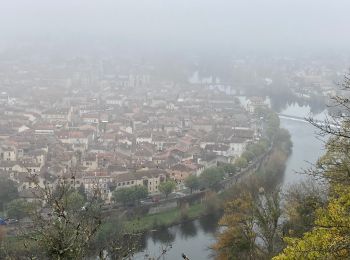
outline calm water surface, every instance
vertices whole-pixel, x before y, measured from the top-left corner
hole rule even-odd
[[[288,159],[284,176],[284,187],[306,178],[305,174],[300,174],[304,170],[310,168],[324,152],[324,143],[317,134],[318,130],[307,122],[303,122],[286,119],[281,119],[281,127],[286,128],[290,132],[293,145],[292,153]],[[308,117],[310,114],[310,107],[301,107],[297,105],[293,105],[282,111],[282,114],[301,117]],[[316,115],[312,116],[319,120],[324,119],[324,113]]]

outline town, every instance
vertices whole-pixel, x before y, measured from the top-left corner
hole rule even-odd
[[[92,195],[97,188],[104,203],[110,203],[113,190],[135,186],[146,186],[150,195],[160,194],[159,185],[168,180],[176,181],[176,190],[184,190],[184,180],[191,175],[199,176],[204,169],[215,166],[219,163],[233,163],[245,150],[247,144],[257,142],[262,134],[262,121],[252,115],[257,107],[267,107],[263,97],[253,97],[244,105],[235,96],[229,96],[209,86],[198,91],[198,86],[193,85],[184,90],[173,84],[152,85],[148,75],[131,75],[126,77],[104,77],[99,83],[100,88],[93,91],[77,88],[66,92],[64,96],[55,100],[41,99],[40,96],[48,96],[46,92],[53,91],[46,88],[36,88],[36,96],[14,99],[5,92],[1,92],[1,103],[0,164],[1,176],[6,177],[16,182],[20,198],[32,201],[37,199],[35,188],[48,186],[53,187],[60,181],[69,182],[74,187],[83,189],[87,196]]]
[[[32,1],[4,0],[0,11],[0,259],[75,259],[79,260],[144,259],[219,259],[350,259],[349,201],[350,185],[349,171],[350,129],[350,50],[349,17],[350,1],[306,1],[298,0],[274,1],[144,0],[110,1],[64,0],[56,1],[38,0]]]

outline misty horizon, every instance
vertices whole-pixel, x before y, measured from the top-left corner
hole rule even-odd
[[[80,50],[109,52],[121,50],[159,55],[166,53],[190,53],[194,52],[225,53],[229,52],[274,53],[335,52],[345,52],[349,50],[350,42],[350,34],[348,27],[350,20],[348,13],[350,2],[345,0],[337,1],[275,1],[271,0],[265,1],[183,1],[156,0],[150,1],[52,1],[15,1],[3,1],[0,13],[0,30],[2,34],[0,42],[0,50],[5,51],[12,48],[44,49],[59,52]]]

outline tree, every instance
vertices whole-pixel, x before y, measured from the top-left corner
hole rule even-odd
[[[256,157],[256,155],[252,152],[248,150],[247,150],[243,152],[241,156],[241,158],[245,158],[247,162],[249,162],[253,161]]]
[[[113,199],[115,202],[119,202],[123,204],[124,206],[131,202],[132,202],[132,198],[128,195],[130,195],[130,191],[129,188],[119,188],[121,189],[116,189],[113,193]]]
[[[256,259],[259,252],[256,247],[255,243],[257,235],[254,231],[254,225],[252,201],[250,194],[244,193],[241,197],[227,203],[224,216],[220,220],[219,224],[226,227],[225,231],[218,236],[217,243],[213,247],[216,251],[219,259]]]
[[[268,139],[272,142],[274,141],[275,135],[278,130],[279,130],[280,122],[278,115],[272,111],[268,110],[264,113],[266,113],[264,117],[265,117],[265,125],[264,130],[265,128],[265,133]]]
[[[85,189],[83,182],[77,189],[77,192],[85,199],[83,200],[87,200],[87,197]]]
[[[251,144],[247,146],[247,151],[251,152],[252,153],[257,157],[262,154],[266,151],[266,149],[265,145],[261,142],[257,143]]]
[[[233,188],[238,190],[234,199],[230,200],[225,207],[225,213],[219,223],[227,228],[218,236],[218,242],[214,245],[214,249],[218,252],[219,259],[251,259],[270,258],[277,253],[281,244],[281,232],[280,219],[282,212],[280,206],[279,191],[268,193],[264,192],[264,189],[259,188],[259,192],[256,190],[245,189],[246,184],[243,188],[237,186]],[[255,182],[248,185],[255,186]]]
[[[82,195],[77,191],[73,191],[67,195],[66,198],[67,202],[66,200],[67,209],[72,210],[80,210],[84,205],[86,201],[85,200],[84,196]]]
[[[277,148],[282,151],[289,155],[291,153],[293,144],[292,143],[290,133],[285,129],[278,129],[274,137],[274,144],[277,145]]]
[[[281,243],[281,225],[279,224],[280,218],[282,214],[282,210],[280,206],[280,199],[279,190],[271,193],[267,193],[263,192],[255,201],[254,208],[258,233],[258,236],[262,239],[263,243],[263,247],[262,251],[265,253],[268,258],[270,258],[280,251]]]
[[[248,162],[246,158],[241,156],[242,157],[237,158],[235,161],[234,165],[238,168],[243,169],[241,168],[246,168],[248,166]]]
[[[224,174],[223,170],[220,168],[214,167],[210,167],[212,168],[205,169],[200,176],[200,186],[204,188],[209,188],[215,190],[219,188],[220,186],[220,182],[223,180]]]
[[[35,209],[30,212],[30,216],[33,225],[30,230],[23,230],[23,238],[24,248],[20,248],[16,247],[9,251],[8,255],[12,254],[16,256],[9,259],[23,258],[25,255],[29,259],[83,259],[87,254],[90,243],[102,223],[101,206],[96,196],[93,196],[82,208],[78,208],[77,197],[74,188],[64,182],[64,180],[59,180],[57,189],[53,189],[49,186],[41,187],[37,184],[36,191],[37,200],[42,201],[46,211]],[[74,194],[73,198],[71,194]]]
[[[20,219],[30,216],[30,213],[38,207],[39,206],[35,203],[28,202],[23,199],[15,199],[7,204],[6,208],[7,210],[7,215],[9,218]]]
[[[4,177],[3,177],[1,178],[0,179],[0,210],[2,210],[3,209],[5,204],[17,198],[18,198],[18,191],[15,182],[14,182],[11,180]]]
[[[114,201],[117,201],[123,203],[124,205],[133,204],[136,202],[138,202],[142,199],[147,197],[148,196],[148,192],[147,187],[143,186],[135,186],[131,187],[123,188],[118,189],[113,192],[113,197]]]
[[[199,178],[195,175],[192,175],[188,176],[185,180],[185,186],[189,188],[190,188],[190,191],[192,195],[193,190],[194,190],[198,189],[200,185],[199,180]]]
[[[270,155],[268,157],[266,162],[260,169],[258,173],[266,184],[267,185],[263,185],[269,189],[269,187],[275,187],[280,181],[283,177],[285,169],[286,164],[285,163],[288,157],[285,153],[277,149],[274,149]]]
[[[226,173],[234,174],[236,171],[237,170],[235,165],[233,164],[227,163],[222,164],[224,165],[220,165],[220,168]]]
[[[72,187],[63,180],[58,180],[58,188],[53,189],[49,186],[41,187],[37,184],[36,191],[37,199],[43,202],[44,208],[36,208],[29,213],[32,220],[32,228],[22,230],[22,234],[14,244],[12,239],[5,239],[2,248],[0,248],[0,258],[9,259],[83,259],[88,258],[89,254],[97,255],[101,259],[129,259],[135,251],[140,240],[139,234],[129,233],[122,229],[123,225],[119,219],[116,221],[107,221],[102,217],[101,208],[101,202],[99,198],[100,190],[94,190],[92,194],[87,201]],[[24,247],[18,245],[23,241]],[[103,224],[104,229],[100,230]]]
[[[285,234],[292,237],[302,237],[304,233],[309,231],[313,228],[314,222],[316,219],[316,213],[317,209],[326,205],[327,197],[327,192],[323,186],[321,186],[311,179],[294,184],[287,189],[284,196],[284,211],[286,218],[283,229]]]
[[[274,258],[275,260],[288,259],[350,259],[350,216],[349,212],[350,202],[350,188],[338,187],[334,187],[337,191],[337,197],[333,197],[325,208],[321,208],[316,211],[316,219],[314,223],[314,227],[308,232],[304,233],[303,238],[293,238],[289,237],[284,239],[288,245],[281,254]]]
[[[113,215],[103,223],[98,231],[91,244],[91,247],[95,249],[100,249],[100,252],[104,253],[105,257],[100,257],[100,259],[129,259],[133,256],[133,252],[137,251],[140,245],[140,241],[142,237],[140,233],[131,233],[126,231],[122,220],[119,216]],[[107,253],[109,257],[106,257],[106,252]]]
[[[213,215],[219,213],[221,214],[221,210],[223,209],[223,205],[224,203],[221,197],[215,192],[209,191],[210,192],[206,192],[205,197],[204,203],[205,211],[208,215]]]
[[[173,192],[176,187],[176,183],[173,181],[168,181],[161,183],[159,186],[159,191],[160,191],[165,194],[166,198],[167,198],[169,194]]]

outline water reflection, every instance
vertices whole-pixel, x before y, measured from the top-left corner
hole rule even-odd
[[[277,112],[281,112],[286,109],[287,109],[292,106],[304,107],[308,107],[310,108],[310,112],[314,114],[318,114],[325,110],[326,108],[326,102],[324,97],[318,96],[314,96],[313,98],[309,99],[304,99],[286,95],[273,95],[273,92],[271,96],[270,94],[271,105],[272,109]]]
[[[215,243],[215,234],[217,230],[217,224],[219,217],[218,213],[217,215],[206,216],[194,221],[187,222],[168,228],[163,228],[153,232],[149,232],[144,238],[142,248],[139,253],[135,255],[134,259],[144,259],[145,255],[152,257],[159,256],[160,252],[166,247],[168,251],[164,259],[181,259],[181,254],[184,253],[189,256],[190,259],[212,259],[211,255],[214,253],[210,250],[210,246]]]
[[[147,243],[148,237],[147,235],[142,235],[139,240],[138,249],[139,252],[142,252],[146,250],[148,245]]]
[[[221,218],[221,214],[209,214],[211,215],[204,216],[198,220],[200,227],[203,231],[205,233],[215,234],[217,232],[218,226],[217,224],[220,218]]]
[[[197,228],[194,222],[193,221],[189,221],[181,224],[179,226],[180,235],[182,239],[187,239],[193,237],[197,235]]]
[[[149,237],[151,238],[153,243],[157,243],[168,244],[172,243],[175,239],[176,236],[175,235],[174,230],[170,229],[172,228],[163,227],[159,229],[149,233]]]

